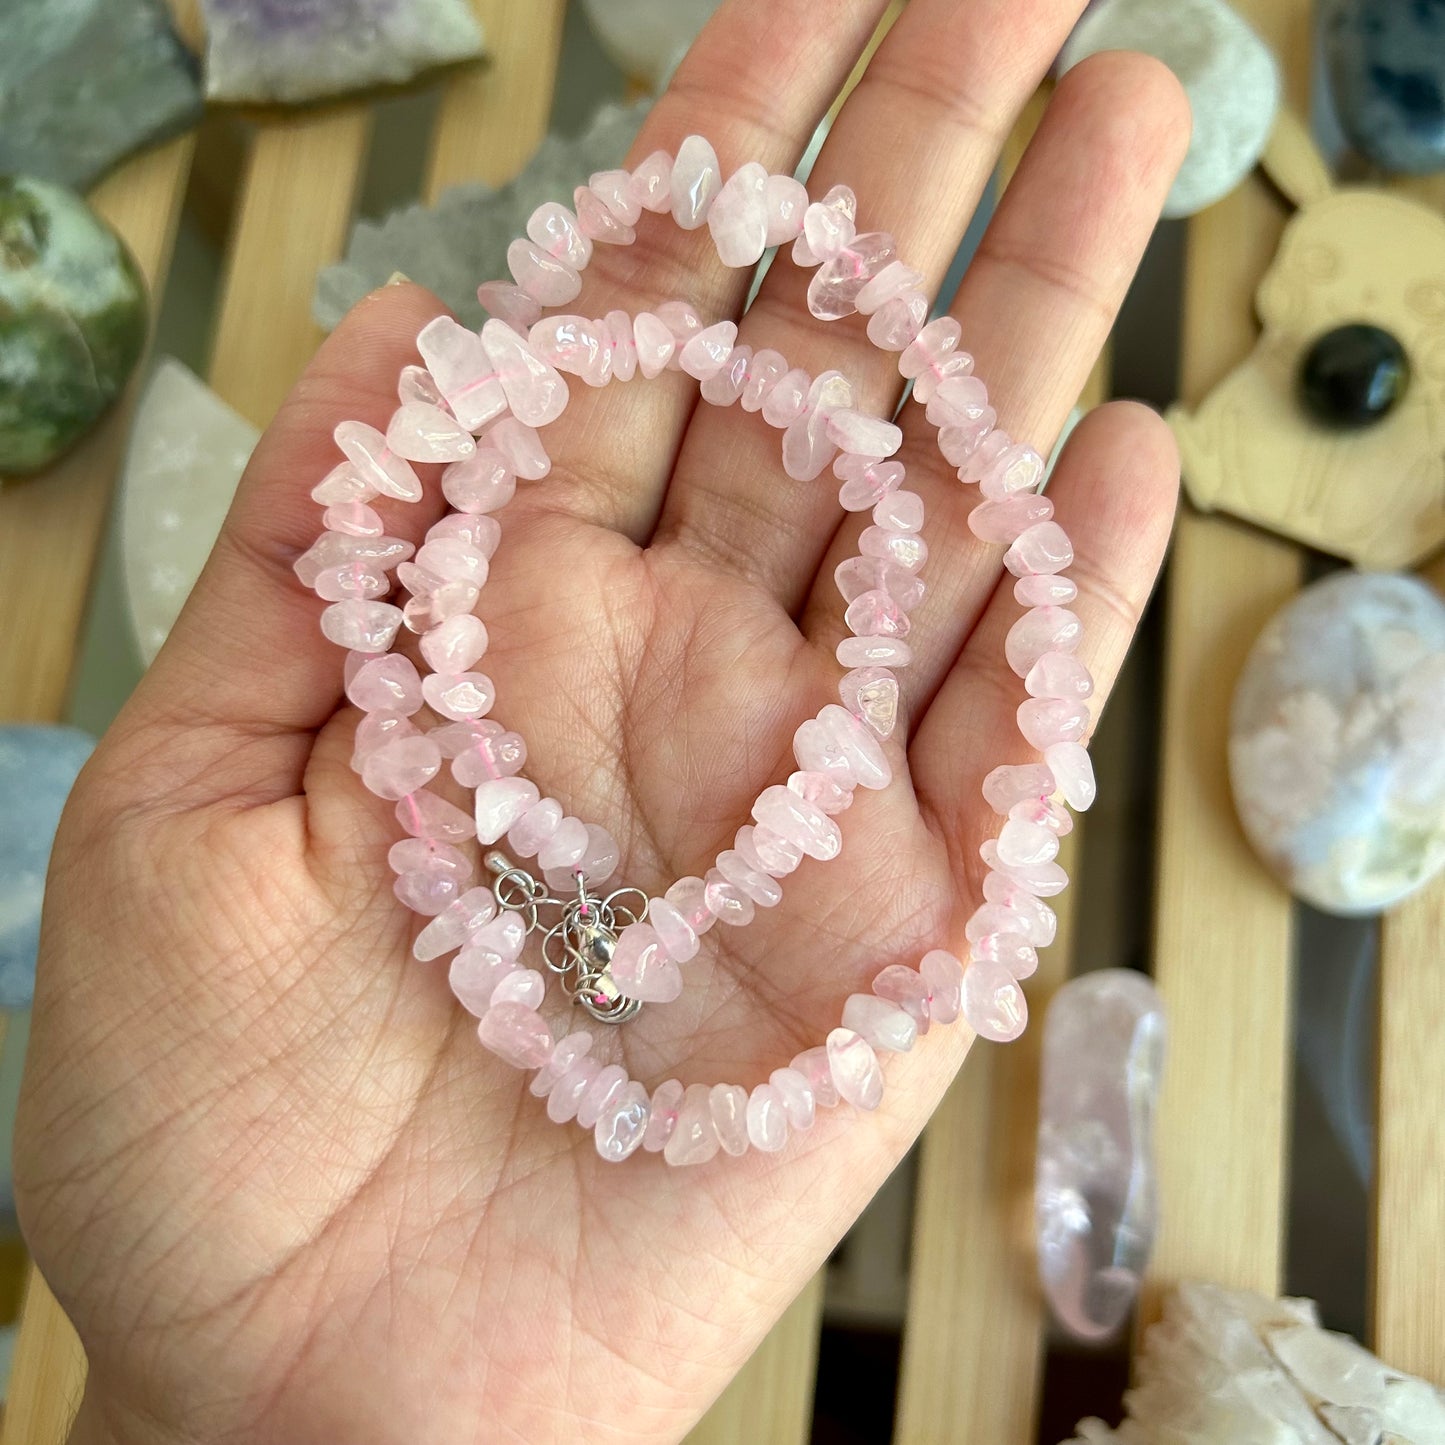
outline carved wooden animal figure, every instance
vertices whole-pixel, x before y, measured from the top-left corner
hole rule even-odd
[[[1373,570],[1411,566],[1445,543],[1445,218],[1421,204],[1379,190],[1336,188],[1305,129],[1283,112],[1262,163],[1297,208],[1255,297],[1263,332],[1253,352],[1208,395],[1193,414],[1176,407],[1168,416],[1180,444],[1185,485],[1196,506],[1222,510]],[[1307,401],[1300,377],[1311,355],[1315,384]]]

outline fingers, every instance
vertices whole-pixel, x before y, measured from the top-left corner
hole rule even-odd
[[[705,136],[717,153],[724,179],[745,162],[758,161],[776,174],[791,174],[886,8],[886,0],[831,0],[824,13],[813,0],[728,0],[705,27],[645,123],[627,161],[630,168],[658,149],[674,154],[683,138],[695,133]],[[686,421],[697,401],[697,383],[680,374],[666,373],[654,381],[611,386],[597,393],[577,384],[554,458],[559,464],[544,503],[643,541],[652,533]],[[684,231],[669,218],[643,213],[631,246],[596,244],[576,310],[595,317],[619,308],[635,314],[669,300],[687,300],[708,323],[740,314],[752,271],[721,266],[707,228]]]
[[[885,230],[896,238],[900,258],[923,273],[927,290],[936,291],[997,160],[1004,138],[1056,54],[1081,8],[1079,0],[913,0],[882,44],[835,123],[809,181],[810,196],[821,197],[835,182],[850,185],[858,196],[860,231]],[[781,472],[778,434],[756,418],[744,419],[702,406],[693,418],[663,521],[663,533],[760,581],[791,611],[798,608],[837,520],[836,489],[826,472],[815,484],[790,481]],[[853,382],[861,408],[890,415],[901,389],[894,355],[879,352],[866,337],[863,317],[824,323],[810,316],[805,297],[811,273],[783,256],[773,265],[742,327],[741,339],[755,348],[771,347],[813,374],[839,369]]]
[[[1005,430],[1047,454],[1099,355],[1154,225],[1188,139],[1187,109],[1179,85],[1164,67],[1146,57],[1115,52],[1086,62],[1064,76],[1022,163],[1004,195],[951,308]],[[929,588],[908,638],[915,659],[901,676],[906,701],[915,715],[938,686],[997,584],[1002,547],[978,542],[966,520],[978,498],[977,488],[963,485],[938,453],[935,429],[911,399],[903,413],[908,487],[924,496],[930,557],[924,572]],[[819,574],[804,623],[805,632],[834,644],[844,634],[833,569],[855,551],[858,533],[872,519],[864,513],[841,528]]]
[[[291,565],[321,532],[321,510],[309,492],[342,457],[331,436],[338,422],[356,418],[384,430],[397,404],[396,380],[403,365],[418,360],[414,339],[421,328],[444,309],[424,288],[403,284],[384,288],[361,301],[327,339],[255,448],[214,550],[186,606],[122,718],[120,737],[184,736],[183,746],[161,748],[165,789],[191,803],[227,795],[257,802],[298,790],[313,731],[333,713],[342,695],[341,655],[318,629],[323,602],[298,582]],[[428,475],[427,500],[411,505],[382,498],[373,502],[391,534],[417,542],[442,505]]]
[[[1155,413],[1135,403],[1118,402],[1098,408],[1082,421],[1069,440],[1050,486],[1059,521],[1073,540],[1076,561],[1067,574],[1079,585],[1079,597],[1069,606],[1082,621],[1084,641],[1079,654],[1094,676],[1095,690],[1089,706],[1095,724],[1126,654],[1168,546],[1178,489],[1178,454],[1169,428]],[[919,723],[910,747],[910,762],[920,802],[971,879],[980,879],[984,870],[977,853],[991,815],[979,792],[984,775],[996,765],[1036,760],[1036,754],[1018,733],[1016,713],[1027,694],[1005,659],[1005,635],[1024,610],[1013,596],[1013,577],[1005,576],[997,585],[963,651]]]

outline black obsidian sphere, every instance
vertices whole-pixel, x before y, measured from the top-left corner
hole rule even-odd
[[[1389,332],[1371,324],[1355,323],[1338,327],[1320,336],[1304,355],[1298,379],[1302,404],[1315,419],[1334,428],[1363,428],[1385,417],[1403,395],[1409,379],[1409,363],[1402,344]]]

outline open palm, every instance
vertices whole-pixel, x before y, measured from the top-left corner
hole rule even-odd
[[[365,300],[329,340],[257,449],[216,552],[172,638],[79,782],[57,843],[16,1159],[25,1230],[92,1363],[76,1439],[311,1441],[677,1440],[822,1260],[922,1126],[968,1047],[961,1025],[890,1061],[884,1107],[866,1118],[835,1110],[783,1152],[672,1170],[650,1155],[606,1166],[583,1130],[552,1125],[520,1076],[481,1049],[438,964],[409,959],[415,922],[392,898],[384,858],[397,824],[348,769],[356,715],[339,697],[340,656],[317,635],[318,604],[288,574],[318,526],[307,490],[332,462],[331,428],[348,415],[384,425],[417,331],[439,308],[420,288],[397,284]],[[827,482],[790,483],[760,417],[695,406],[695,385],[673,375],[579,396],[549,436],[553,474],[518,491],[482,602],[500,716],[529,740],[529,775],[623,844],[622,878],[651,892],[707,866],[763,787],[787,774],[794,727],[835,694],[842,609],[831,576],[858,533]],[[642,1081],[755,1083],[834,1026],[843,999],[886,964],[952,944],[979,895],[983,773],[1024,756],[1001,639],[1016,612],[993,549],[968,533],[965,498],[911,407],[904,458],[929,507],[929,595],[915,614],[904,723],[888,744],[896,780],[846,813],[841,859],[804,865],[752,927],[712,931],[677,1003],[653,1008],[599,1042]],[[1184,145],[1183,103],[1167,72],[1137,57],[1104,56],[1066,78],[953,306],[1007,428],[1042,445],[1056,433],[1098,352]],[[1078,0],[912,0],[835,125],[810,185],[853,184],[866,224],[891,228],[904,256],[937,283],[995,162],[998,144],[1072,23]],[[847,0],[822,24],[811,0],[734,0],[722,8],[652,115],[633,159],[702,130],[730,169],[748,158],[788,171],[878,19],[882,0]],[[1087,419],[1069,446],[1050,490],[1076,545],[1089,663],[1106,694],[1153,581],[1172,517],[1176,467],[1167,432],[1143,409],[1111,405]],[[600,248],[579,308],[638,310],[683,295],[709,320],[741,313],[746,279],[715,266],[705,240],[657,221],[626,252]],[[810,372],[837,366],[878,413],[896,404],[897,374],[849,322],[826,327],[807,316],[799,272],[780,260],[741,327]],[[419,538],[433,501],[387,516],[392,531]]]

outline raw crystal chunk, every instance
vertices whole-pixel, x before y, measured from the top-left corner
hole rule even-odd
[[[1154,1237],[1157,1208],[1151,1134],[1164,1056],[1163,1003],[1146,975],[1126,969],[1102,969],[1071,980],[1056,993],[1045,1016],[1035,1195],[1035,1218],[1041,1282],[1057,1321],[1074,1337],[1095,1342],[1114,1336],[1131,1314]]]
[[[1228,753],[1233,795],[1246,835],[1270,868],[1293,892],[1326,911],[1349,915],[1377,913],[1420,887],[1445,865],[1445,604],[1429,586],[1414,577],[1343,572],[1308,586],[1269,622],[1257,640],[1235,688]]]
[[[401,5],[392,0],[330,0],[325,4],[279,4],[274,0],[202,0],[207,40],[207,95],[214,100],[295,103],[380,85],[404,83],[429,68],[481,56],[484,39],[466,0],[417,0]]]
[[[1434,1386],[1391,1369],[1346,1336],[1321,1330],[1314,1304],[1302,1299],[1275,1300],[1210,1284],[1184,1283],[1165,1300],[1163,1321],[1147,1329],[1136,1363],[1134,1388],[1125,1395],[1127,1418],[1114,1430],[1097,1420],[1082,1421],[1074,1445],[1241,1445],[1253,1441],[1284,1445],[1434,1445],[1445,1438],[1445,1397]]]
[[[79,189],[86,189],[128,153],[190,127],[200,119],[202,99],[196,62],[171,27],[167,7],[152,0],[7,0],[3,10],[4,44],[0,48],[0,173],[27,173]]]

